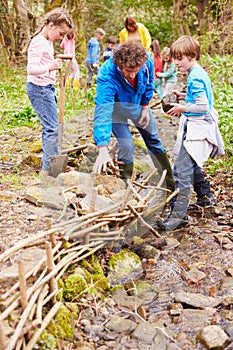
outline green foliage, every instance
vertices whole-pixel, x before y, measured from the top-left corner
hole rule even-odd
[[[12,110],[8,110],[8,111],[4,113],[4,116],[2,120],[3,124],[8,127],[28,126],[33,126],[38,120],[36,114],[31,106],[25,106],[20,110],[16,109]]]
[[[1,125],[1,127],[8,128],[22,126],[32,126],[37,124],[37,120],[36,113],[34,112],[26,93],[26,73],[24,69],[17,69],[17,71],[12,68],[0,67],[2,72],[4,72],[0,86]]]
[[[233,120],[232,116],[233,112],[233,86],[232,82],[233,76],[232,55],[225,55],[223,56],[215,55],[211,58],[208,54],[207,56],[202,56],[201,60],[203,65],[207,70],[211,79],[214,96],[215,103],[215,107],[218,112],[219,116],[219,124],[220,130],[224,140],[226,156],[222,160],[210,162],[212,170],[225,168],[227,172],[227,170],[233,168]]]

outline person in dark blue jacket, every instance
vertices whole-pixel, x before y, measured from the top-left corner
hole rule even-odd
[[[108,151],[108,146],[112,133],[116,137],[118,144],[118,161],[122,163],[120,167],[121,177],[125,180],[131,177],[133,169],[133,158],[134,148],[131,134],[128,123],[129,118],[139,131],[145,143],[149,153],[154,163],[160,174],[166,168],[166,181],[167,187],[173,190],[174,184],[170,163],[165,149],[159,136],[155,121],[150,108],[149,103],[153,95],[154,87],[154,68],[152,56],[147,52],[139,41],[134,40],[125,42],[114,49],[113,56],[108,59],[101,67],[97,79],[97,87],[95,100],[94,125],[94,140],[99,149],[99,153],[96,160],[93,168],[93,172],[98,174],[102,171],[106,171],[108,163],[111,167],[115,168],[114,163]]]
[[[88,41],[87,50],[86,64],[88,72],[87,85],[88,86],[90,86],[94,74],[96,75],[98,74],[100,55],[100,43],[103,39],[105,35],[105,31],[101,28],[97,28],[94,33],[95,36],[93,37]]]

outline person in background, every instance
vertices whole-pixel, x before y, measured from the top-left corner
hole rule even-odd
[[[145,143],[149,153],[154,163],[160,174],[166,169],[166,183],[169,189],[174,189],[174,183],[171,166],[165,149],[158,134],[156,123],[149,105],[151,99],[154,91],[154,67],[151,55],[146,51],[141,42],[134,40],[120,45],[115,48],[112,56],[101,66],[97,80],[97,87],[95,100],[94,123],[94,140],[98,148],[99,152],[93,168],[93,172],[98,174],[106,170],[108,164],[115,169],[114,163],[108,151],[108,146],[111,136],[111,132],[116,137],[118,144],[118,161],[121,162],[120,169],[121,178],[126,181],[132,176],[134,147],[128,121],[129,118],[139,131]]]
[[[87,50],[86,64],[88,72],[87,85],[88,86],[90,86],[93,78],[93,75],[98,75],[99,66],[100,54],[100,43],[103,39],[106,33],[105,32],[102,28],[97,28],[94,33],[94,37],[93,37],[88,41]]]
[[[164,78],[165,82],[165,84],[163,90],[163,97],[170,93],[176,88],[177,84],[177,68],[173,58],[171,56],[170,52],[170,48],[166,47],[161,51],[161,53],[163,69],[162,73],[157,72],[157,77],[162,78]]]
[[[154,63],[155,84],[155,90],[157,93],[160,100],[162,100],[163,96],[162,87],[162,79],[157,76],[157,73],[162,73],[162,60],[161,56],[160,49],[159,41],[155,39],[155,40],[152,41],[150,48],[151,53]]]
[[[149,32],[147,28],[141,23],[137,23],[135,19],[132,17],[127,17],[125,21],[125,28],[122,29],[119,34],[119,38],[120,44],[121,44],[129,40],[140,40],[146,50],[150,50],[151,41],[151,37]]]
[[[208,206],[213,206],[215,202],[210,190],[210,185],[203,173],[201,167],[209,156],[213,158],[224,153],[224,144],[218,126],[218,115],[214,107],[214,102],[212,89],[210,80],[205,70],[197,62],[200,56],[200,46],[198,41],[190,36],[182,36],[171,45],[171,53],[179,70],[188,73],[186,94],[175,90],[174,92],[180,100],[185,100],[185,104],[174,103],[173,106],[167,113],[172,116],[181,116],[176,148],[177,157],[173,172],[175,180],[176,188],[179,188],[179,193],[171,202],[171,212],[166,220],[158,222],[158,226],[162,229],[167,231],[182,227],[187,226],[189,222],[187,214],[187,210],[189,202],[190,188],[192,183],[197,196],[197,200],[196,204],[203,207]]]
[[[72,60],[71,73],[69,77],[68,82],[70,86],[75,88],[79,88],[79,83],[80,71],[78,63],[75,57],[75,45],[77,32],[77,28],[75,27],[70,30],[70,31],[62,40],[60,47],[64,49],[64,54],[70,55],[73,56]]]
[[[113,50],[116,46],[118,42],[117,38],[113,36],[110,36],[107,41],[107,45],[104,51],[103,55],[104,61],[105,61],[110,58],[110,56]]]
[[[27,92],[31,103],[42,125],[42,145],[43,151],[41,176],[48,176],[49,174],[51,156],[58,154],[58,125],[57,102],[54,85],[56,81],[56,71],[62,68],[62,59],[54,59],[54,49],[53,44],[55,40],[60,40],[69,33],[73,25],[70,16],[61,8],[56,8],[45,15],[42,21],[42,24],[33,36],[31,40],[26,46],[24,51],[28,53],[27,72]]]

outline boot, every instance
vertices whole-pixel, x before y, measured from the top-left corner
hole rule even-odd
[[[163,170],[167,170],[166,176],[165,180],[167,188],[171,190],[173,192],[175,188],[175,182],[173,177],[171,165],[166,152],[165,152],[161,154],[151,155],[152,160],[155,166],[158,170],[159,174],[162,175]]]
[[[203,207],[214,206],[216,204],[214,198],[211,193],[210,194],[201,196],[199,197],[197,197],[196,204],[197,205]]]
[[[158,227],[162,230],[167,231],[173,231],[173,230],[188,226],[189,224],[189,219],[187,214],[184,215],[183,218],[179,218],[178,215],[177,217],[174,211],[167,219],[162,221],[162,220],[157,222]]]
[[[189,219],[187,213],[186,213],[188,205],[188,197],[186,196],[180,196],[178,195],[175,200],[172,201],[170,205],[171,210],[169,215],[167,219],[163,220],[157,222],[158,227],[163,230],[167,231],[171,231],[179,228],[188,226],[189,223]]]
[[[215,201],[212,195],[210,190],[210,186],[209,182],[205,177],[201,169],[198,167],[195,171],[194,173],[193,186],[195,193],[196,191],[197,198],[196,205],[203,207],[211,206],[215,206]]]
[[[125,182],[126,184],[128,179],[131,179],[133,170],[133,163],[128,163],[130,164],[126,164],[120,165],[120,173],[121,177]]]

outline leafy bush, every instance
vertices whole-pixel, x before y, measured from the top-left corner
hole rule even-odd
[[[232,116],[233,112],[233,86],[232,82],[233,74],[232,59],[232,55],[226,55],[222,56],[216,55],[212,57],[208,56],[202,56],[201,61],[203,65],[207,70],[211,79],[214,96],[215,104],[215,108],[217,109],[219,116],[219,124],[220,130],[224,140],[226,155],[224,161],[220,160],[213,163],[215,168],[221,168],[232,169],[233,167],[233,120]]]

